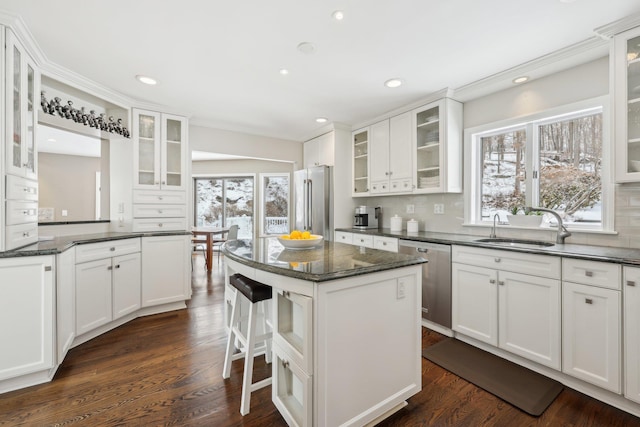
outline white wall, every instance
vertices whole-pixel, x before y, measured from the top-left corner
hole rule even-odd
[[[600,59],[533,81],[466,102],[464,106],[464,127],[468,128],[507,119],[531,114],[567,104],[609,94],[609,67],[608,56]],[[489,231],[483,228],[463,226],[464,214],[464,200],[462,194],[439,194],[415,196],[395,196],[354,199],[358,205],[381,206],[383,211],[383,227],[390,227],[390,217],[397,214],[406,220],[414,218],[420,221],[420,230],[469,234],[488,235]],[[566,242],[573,243],[623,247],[640,247],[640,184],[613,185],[615,194],[615,229],[620,234],[614,235],[575,232]],[[527,231],[525,237],[553,240],[556,232],[544,231]],[[445,215],[433,215],[433,206],[437,202],[445,205]],[[406,214],[407,204],[414,204],[415,214]],[[500,229],[500,234],[505,237],[510,234],[508,228]],[[520,229],[518,236],[524,235]]]

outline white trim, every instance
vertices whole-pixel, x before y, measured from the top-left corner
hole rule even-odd
[[[465,170],[470,172],[465,175],[465,188],[469,189],[464,195],[464,203],[465,211],[464,226],[476,226],[486,224],[490,221],[483,221],[479,214],[480,206],[477,201],[481,195],[481,181],[476,179],[479,175],[479,164],[481,145],[474,142],[479,138],[527,127],[527,148],[530,153],[533,146],[533,125],[548,123],[577,116],[584,115],[591,110],[597,110],[601,108],[602,114],[603,138],[602,167],[601,171],[602,187],[602,226],[596,229],[589,225],[570,224],[566,227],[574,231],[611,234],[615,233],[614,227],[615,209],[614,188],[611,164],[614,148],[612,143],[611,128],[611,106],[609,95],[588,99],[538,112],[464,129],[464,160]],[[527,170],[534,171],[532,160],[529,155],[525,159]],[[531,173],[527,178],[527,188],[531,188]]]

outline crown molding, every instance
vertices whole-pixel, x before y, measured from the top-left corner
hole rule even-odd
[[[596,28],[594,31],[597,35],[605,39],[609,39],[618,34],[633,28],[640,26],[640,12],[623,18],[606,25]]]

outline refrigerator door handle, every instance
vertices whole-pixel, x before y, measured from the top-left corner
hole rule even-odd
[[[307,198],[308,202],[307,217],[307,229],[308,231],[312,231],[312,214],[313,204],[312,200],[313,190],[312,180],[310,179],[308,180],[307,189]]]

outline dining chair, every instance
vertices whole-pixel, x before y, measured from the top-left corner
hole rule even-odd
[[[212,247],[212,251],[217,252],[218,264],[220,263],[221,246],[228,240],[236,240],[238,235],[238,225],[232,225],[229,229],[226,238],[221,239],[217,239],[213,242]]]

